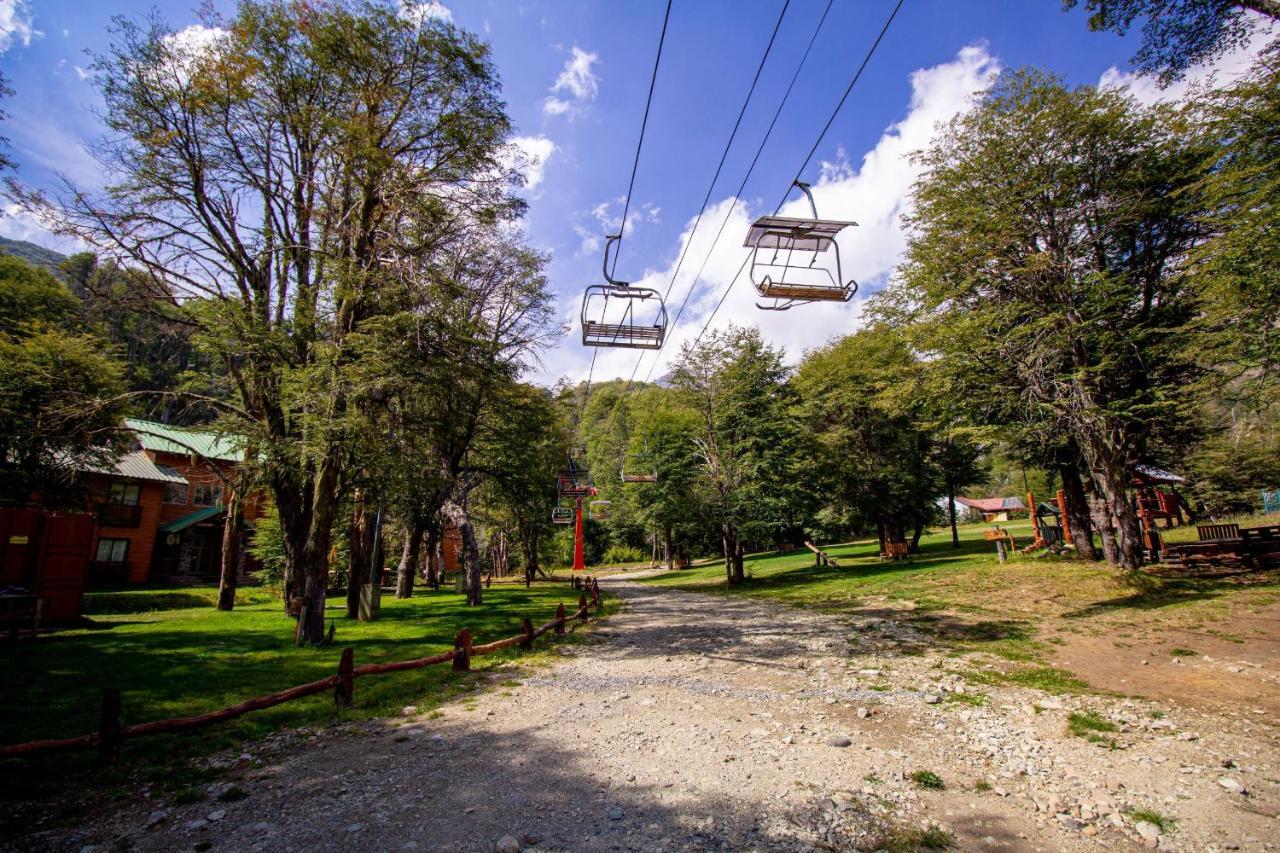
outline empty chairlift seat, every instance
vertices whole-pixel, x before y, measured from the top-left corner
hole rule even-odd
[[[573,510],[566,507],[557,506],[553,509],[551,519],[554,524],[559,524],[566,525],[573,522],[575,516]]]
[[[761,297],[772,300],[768,304],[756,303],[763,310],[786,310],[794,305],[817,301],[848,302],[857,291],[857,282],[851,279],[844,281],[837,234],[848,226],[857,226],[854,222],[819,219],[815,202],[808,185],[798,181],[793,185],[802,190],[810,204],[813,218],[766,216],[754,221],[743,244],[753,250],[749,274],[753,285]]]
[[[583,346],[643,349],[660,349],[664,343],[667,326],[667,312],[661,296],[656,290],[638,287],[627,282],[614,280],[609,271],[610,248],[620,240],[620,235],[610,235],[605,244],[604,269],[605,284],[589,286],[585,291],[580,318]]]

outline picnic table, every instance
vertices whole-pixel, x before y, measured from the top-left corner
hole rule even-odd
[[[1206,565],[1255,569],[1280,564],[1280,525],[1266,525],[1244,529],[1234,523],[1197,524],[1198,542],[1170,544],[1165,547],[1164,558],[1167,562],[1189,566]]]
[[[0,593],[0,630],[7,629],[10,640],[16,640],[22,630],[29,631],[33,638],[37,635],[42,607],[42,600],[36,595],[18,592]]]

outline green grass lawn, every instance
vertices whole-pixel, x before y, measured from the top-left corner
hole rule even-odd
[[[330,615],[338,629],[332,648],[297,648],[292,643],[293,621],[285,617],[277,597],[260,588],[242,589],[233,613],[215,611],[216,588],[142,589],[88,593],[85,607],[93,627],[62,631],[7,646],[5,653],[4,690],[0,690],[0,744],[72,736],[97,730],[102,688],[121,688],[123,724],[205,712],[334,674],[342,647],[353,647],[357,664],[416,658],[451,648],[458,629],[469,628],[478,644],[518,634],[523,616],[538,625],[551,620],[560,601],[572,612],[580,594],[561,581],[532,586],[498,584],[485,591],[485,604],[469,609],[462,595],[449,591],[416,590],[413,598],[401,602],[386,594],[378,622],[362,623],[345,618],[345,600],[329,599]],[[322,694],[261,711],[187,735],[162,736],[125,741],[122,767],[177,767],[185,757],[206,754],[284,726],[327,723],[337,719],[332,695]],[[356,679],[354,707],[343,714],[348,719],[396,713],[407,704],[427,708],[475,685],[476,679],[441,665],[413,671]],[[23,798],[40,793],[32,787],[94,764],[91,750],[54,757],[0,762],[0,787]],[[514,651],[474,659],[472,668],[481,672],[519,655]]]

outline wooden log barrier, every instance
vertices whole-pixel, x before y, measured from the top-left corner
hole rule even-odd
[[[100,727],[97,733],[68,738],[40,740],[0,747],[0,758],[32,755],[69,749],[96,746],[104,763],[113,764],[118,760],[120,742],[128,738],[195,730],[260,710],[331,690],[339,707],[349,706],[354,698],[354,678],[416,669],[452,661],[454,670],[468,671],[472,657],[514,647],[531,648],[537,638],[551,631],[563,636],[568,619],[587,620],[592,606],[600,607],[598,581],[593,578],[582,586],[591,590],[591,602],[584,593],[580,596],[578,610],[569,618],[563,603],[558,604],[553,620],[535,629],[528,618],[522,619],[521,634],[476,647],[468,630],[459,631],[452,650],[413,660],[354,665],[354,649],[344,648],[336,674],[266,696],[258,697],[208,713],[123,726],[121,722],[121,691],[114,688],[103,690]],[[299,600],[300,610],[299,618],[305,618],[305,600]]]

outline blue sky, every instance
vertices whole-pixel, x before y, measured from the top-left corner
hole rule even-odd
[[[569,331],[561,345],[546,353],[534,378],[583,377],[592,355],[578,343],[578,299],[584,286],[599,281],[600,239],[621,211],[664,8],[663,2],[571,2],[567,0],[443,0],[425,8],[490,41],[505,95],[523,150],[541,160],[529,173],[529,242],[552,255],[550,274]],[[1089,32],[1082,11],[1062,12],[1059,0],[908,0],[804,176],[814,184],[822,217],[859,221],[842,239],[847,271],[861,282],[860,296],[882,287],[902,251],[901,215],[915,174],[906,156],[927,144],[937,123],[955,114],[1002,69],[1035,64],[1074,82],[1129,84],[1141,98],[1156,97],[1153,86],[1125,72],[1137,38]],[[675,0],[618,274],[664,291],[783,2],[779,0]],[[772,210],[890,11],[894,0],[837,0],[779,124],[713,252],[710,243],[819,18],[826,0],[792,0],[752,103],[672,293],[672,313],[693,286],[689,307],[653,375],[660,375],[679,342],[697,333],[743,258],[742,237],[750,218]],[[23,182],[48,187],[59,171],[90,187],[104,179],[82,146],[98,136],[97,93],[83,73],[90,52],[104,48],[111,15],[141,16],[158,3],[146,0],[87,3],[70,0],[0,0],[0,64],[15,90],[5,128]],[[848,305],[811,305],[780,313],[756,311],[751,289],[739,280],[714,323],[754,323],[796,357],[806,348],[857,327],[861,298]],[[0,233],[65,250],[71,248],[13,211],[0,220]],[[606,349],[597,359],[595,377],[629,376],[636,364],[636,352]],[[159,8],[176,30],[196,23],[196,3],[159,1]],[[703,280],[692,281],[704,258],[709,258]],[[1228,57],[1221,66],[1240,67],[1245,57]],[[638,370],[642,380],[654,362],[650,355]],[[228,14],[234,5],[217,1],[214,7]]]

